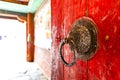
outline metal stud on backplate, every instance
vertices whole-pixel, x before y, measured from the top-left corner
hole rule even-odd
[[[89,18],[88,17],[84,17],[78,20],[73,24],[71,29],[67,37],[69,39],[73,41],[75,46],[74,48],[77,52],[76,54],[77,58],[79,58],[83,60],[89,60],[94,54],[97,49],[98,45],[98,42],[97,33],[98,35],[95,23]],[[72,49],[72,45],[70,44],[69,45]]]

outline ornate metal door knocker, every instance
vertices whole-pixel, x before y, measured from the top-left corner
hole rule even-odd
[[[60,57],[64,65],[65,64],[67,66],[72,66],[74,63],[75,65],[76,59],[77,58],[84,60],[88,60],[92,58],[96,51],[98,47],[98,34],[96,26],[93,20],[87,17],[83,17],[79,19],[72,25],[72,27],[67,36],[67,37],[62,40],[60,44],[59,49]],[[62,53],[62,48],[64,44],[68,44],[71,50],[73,51],[74,57],[71,63],[67,63],[64,59]]]

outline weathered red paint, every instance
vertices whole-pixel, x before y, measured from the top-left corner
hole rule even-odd
[[[92,80],[95,76],[97,80],[120,80],[120,49],[119,45],[120,43],[119,38],[120,40],[120,1],[118,0],[108,0],[110,1],[102,0],[91,0],[93,1],[89,2],[89,11],[88,13],[89,17],[93,19],[97,25],[98,26],[99,38],[99,47],[98,51],[94,57],[89,61],[88,65],[89,75],[89,79]]]
[[[120,46],[119,48],[120,43],[119,38],[120,40],[120,1],[118,0],[53,0],[51,1],[52,19],[52,38],[53,42],[52,43],[52,80],[119,80],[120,78]],[[60,41],[65,37],[66,37],[68,33],[72,26],[72,25],[75,21],[83,16],[87,16],[92,19],[96,23],[98,31],[99,47],[93,58],[88,61],[88,66],[86,62],[79,59],[77,59],[77,61],[75,65],[71,67],[67,67],[63,65],[59,57],[59,51],[58,53],[59,45]],[[65,60],[70,61],[72,55],[70,53],[70,49],[67,47],[65,47],[64,50],[64,54]],[[88,15],[86,15],[86,10],[87,12]]]

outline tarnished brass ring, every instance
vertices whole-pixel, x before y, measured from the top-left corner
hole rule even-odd
[[[73,48],[74,47],[74,44],[73,41],[67,38],[65,38],[61,42],[59,48],[60,57],[64,65],[68,66],[69,67],[73,66],[75,64],[76,61],[76,50]],[[71,63],[68,63],[64,59],[62,54],[62,48],[65,44],[69,44],[70,48],[72,49],[74,57],[73,58]],[[72,47],[72,48],[71,48]]]

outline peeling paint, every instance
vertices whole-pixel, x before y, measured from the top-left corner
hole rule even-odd
[[[112,11],[108,11],[108,13],[104,16],[102,17],[101,21],[104,21],[110,16],[111,12]]]
[[[92,18],[94,21],[96,23],[99,35],[98,34],[99,44],[100,42],[98,50],[94,56],[93,57],[93,58],[88,61],[88,64],[86,64],[86,62],[79,59],[77,61],[75,65],[71,67],[67,67],[61,64],[62,63],[58,61],[55,61],[59,64],[55,64],[57,68],[54,69],[56,69],[55,71],[52,67],[53,74],[52,72],[52,77],[56,77],[56,79],[53,80],[72,80],[73,78],[74,76],[74,80],[120,80],[120,63],[119,65],[120,57],[120,46],[119,48],[120,43],[119,38],[120,40],[119,34],[120,36],[120,25],[120,15],[119,17],[120,9],[120,0],[115,1],[113,0],[92,0],[88,0],[88,17]],[[52,0],[52,21],[52,30],[57,29],[56,34],[52,33],[53,37],[53,41],[59,34],[62,38],[66,37],[67,34],[71,28],[71,26],[77,19],[82,17],[86,15],[86,0]],[[53,58],[56,60],[57,56],[54,55],[58,53],[57,48],[58,50],[59,40],[58,42],[52,42],[58,46],[54,45],[53,45],[56,50],[53,55],[54,56]],[[69,59],[70,61],[71,57],[72,56],[64,54],[68,61]],[[65,47],[64,52],[65,52],[69,54],[69,49],[66,49]],[[60,7],[58,9],[58,3]],[[64,23],[64,24],[62,27],[61,25]],[[58,75],[56,76],[56,73],[60,75]],[[62,79],[58,79],[61,77],[62,77]],[[72,15],[73,13],[74,15],[74,16]],[[69,11],[68,9],[69,6]]]
[[[118,16],[118,20],[120,20],[120,16]]]

